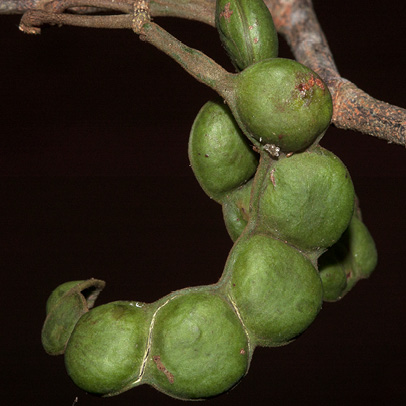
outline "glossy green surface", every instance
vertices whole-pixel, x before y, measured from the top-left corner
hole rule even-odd
[[[218,30],[221,41],[235,67],[240,71],[252,64],[265,59],[277,57],[278,53],[278,39],[276,30],[269,10],[262,0],[220,0],[216,2],[216,26]]]

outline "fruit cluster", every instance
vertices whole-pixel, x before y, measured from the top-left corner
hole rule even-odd
[[[219,1],[216,10],[216,22],[222,42],[237,70],[232,98],[207,102],[197,115],[190,134],[189,155],[192,169],[203,190],[213,199],[222,205],[226,227],[234,243],[220,279],[217,284],[181,289],[153,303],[117,301],[91,309],[105,282],[96,280],[66,282],[53,291],[47,303],[47,314],[42,333],[43,348],[50,354],[65,354],[66,370],[75,383],[87,392],[107,396],[115,395],[141,384],[148,384],[173,397],[181,399],[201,399],[216,396],[234,387],[247,372],[256,346],[283,346],[300,335],[314,320],[324,301],[335,301],[343,297],[359,279],[368,277],[376,265],[375,245],[361,218],[350,175],[340,158],[318,145],[331,120],[332,101],[327,87],[316,73],[294,61],[277,58],[277,38],[272,18],[262,0]]]

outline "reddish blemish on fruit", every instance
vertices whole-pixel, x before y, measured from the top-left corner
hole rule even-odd
[[[317,86],[324,90],[325,87],[324,84],[321,79],[317,78],[316,78],[312,75],[307,82],[303,83],[301,83],[295,87],[301,92],[305,92],[308,91],[313,87],[316,85]]]
[[[270,173],[270,179],[274,187],[276,186],[275,179],[274,175],[275,169],[272,169]]]
[[[323,91],[325,86],[324,85],[324,84],[321,79],[317,78],[315,80],[316,85],[322,89]]]
[[[224,17],[225,20],[229,21],[231,16],[233,13],[232,9],[231,11],[230,8],[230,3],[227,3],[225,6],[224,10],[221,13],[220,11],[219,18]]]
[[[174,382],[174,376],[166,369],[161,360],[160,356],[154,356],[153,359],[159,371],[163,372],[167,378],[170,383],[173,384]]]

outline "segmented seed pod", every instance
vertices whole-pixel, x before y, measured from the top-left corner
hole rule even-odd
[[[301,151],[318,142],[330,124],[333,108],[331,96],[327,86],[317,74],[307,67],[293,60],[280,58],[276,58],[257,62],[235,76],[235,82],[233,90],[227,98],[227,102],[240,127],[245,134],[268,148],[275,147],[286,153]]]
[[[356,271],[358,279],[363,279],[368,278],[376,267],[378,259],[375,243],[367,227],[359,218],[354,216],[350,224],[348,232],[350,234],[349,243],[349,248],[352,255],[351,259],[353,267]]]
[[[354,189],[352,181],[347,169],[340,159],[331,152],[318,146],[310,150],[287,157],[282,157],[274,163],[262,189],[259,204],[259,210],[261,217],[261,223],[267,231],[276,237],[306,251],[322,251],[336,243],[350,223],[354,206]]]
[[[332,120],[332,99],[327,87],[316,73],[295,61],[277,58],[277,36],[270,13],[262,0],[218,0],[216,4],[216,23],[223,44],[240,74],[228,75],[222,93],[227,102],[215,101],[206,103],[196,117],[190,134],[188,150],[192,169],[203,190],[223,206],[224,219],[229,234],[235,243],[228,257],[222,277],[217,284],[179,290],[153,303],[119,301],[92,308],[98,294],[104,286],[104,282],[95,280],[69,282],[59,286],[47,301],[47,315],[42,332],[43,347],[50,354],[65,354],[65,364],[68,374],[77,385],[87,392],[104,396],[116,395],[142,384],[147,384],[172,397],[185,400],[208,399],[232,389],[246,375],[255,346],[280,346],[291,342],[308,328],[319,312],[323,301],[335,301],[344,296],[360,279],[368,277],[376,266],[377,258],[373,238],[354,210],[354,188],[348,172],[338,157],[317,145]],[[258,170],[258,156],[249,143],[255,144],[255,151],[260,151],[261,159]]]
[[[263,0],[218,0],[216,3],[216,9],[215,20],[220,39],[230,58],[237,70],[242,70],[252,64],[265,59],[277,57],[278,53],[278,38],[271,14],[268,9]]]
[[[346,232],[343,236],[343,240],[346,244],[349,253],[347,261],[348,264],[346,269],[347,277],[347,286],[343,293],[343,296],[350,291],[360,280],[369,278],[376,267],[378,258],[375,243],[367,227],[358,216],[353,216],[352,220]]]
[[[318,258],[318,268],[323,287],[323,300],[327,302],[332,302],[341,299],[347,286],[347,280],[346,267],[347,263],[346,258],[349,255],[347,250],[339,241],[331,247]]]
[[[250,146],[246,137],[242,134],[229,109],[221,100],[207,102],[201,109],[195,119],[190,134],[188,148],[189,159],[195,176],[203,190],[212,198],[220,202],[226,193],[247,182],[255,173],[258,163],[257,155]]]
[[[149,328],[152,317],[151,307],[144,303],[136,302],[117,301],[96,307],[81,317],[71,335],[65,353],[65,364],[68,374],[77,386],[90,393],[106,396],[115,395],[140,384],[144,367],[144,361],[147,349]]]
[[[92,279],[87,280],[66,282],[60,285],[52,292],[46,303],[46,312],[47,316],[44,323],[41,334],[41,338],[42,344],[46,352],[51,355],[59,355],[64,353],[67,343],[76,324],[82,316],[92,308],[96,299],[105,286],[105,282],[100,280]]]
[[[236,385],[247,372],[251,355],[248,337],[232,305],[221,296],[209,290],[200,289],[195,290],[191,289],[185,289],[170,297],[156,312],[151,333],[151,341],[145,373],[145,382],[153,386],[157,389],[173,397],[181,399],[203,399],[215,396],[229,390]]]
[[[335,244],[325,253],[318,260],[318,268],[325,292],[324,301],[336,301],[342,298],[362,279],[368,278],[374,270],[377,264],[377,252],[374,241],[369,231],[359,216],[360,211],[359,207],[355,212],[347,229],[336,244]],[[345,283],[338,282],[342,280],[342,272],[345,276]]]
[[[235,241],[241,235],[248,223],[249,219],[251,193],[253,185],[253,180],[250,181],[229,193],[222,199],[222,206],[223,216],[226,228],[232,240]]]
[[[309,327],[321,309],[323,294],[322,284],[317,271],[309,260],[301,252],[290,246],[265,234],[247,233],[242,236],[234,245],[228,258],[223,278],[227,281],[226,292],[238,310],[246,328],[256,345],[265,346],[280,346],[288,343]]]

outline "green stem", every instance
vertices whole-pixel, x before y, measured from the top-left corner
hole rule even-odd
[[[140,34],[140,38],[151,44],[168,55],[179,64],[191,75],[197,80],[213,89],[226,100],[229,100],[234,87],[234,74],[230,73],[206,55],[198,50],[188,47],[157,24],[150,22],[143,24]]]
[[[215,26],[215,17],[214,11],[215,5],[215,0],[156,0],[158,1],[151,0],[149,5],[151,10],[151,14],[155,17],[161,16],[164,17],[175,17],[199,21],[212,26]]]
[[[235,92],[237,84],[238,73],[234,74],[230,73],[206,55],[198,50],[188,47],[157,24],[150,22],[145,22],[139,32],[133,28],[136,33],[139,34],[141,39],[146,41],[172,58],[184,69],[197,80],[205,84],[214,90],[223,98],[230,108],[238,124],[251,143],[261,150],[264,149],[262,145],[252,137],[239,117],[235,102]]]

